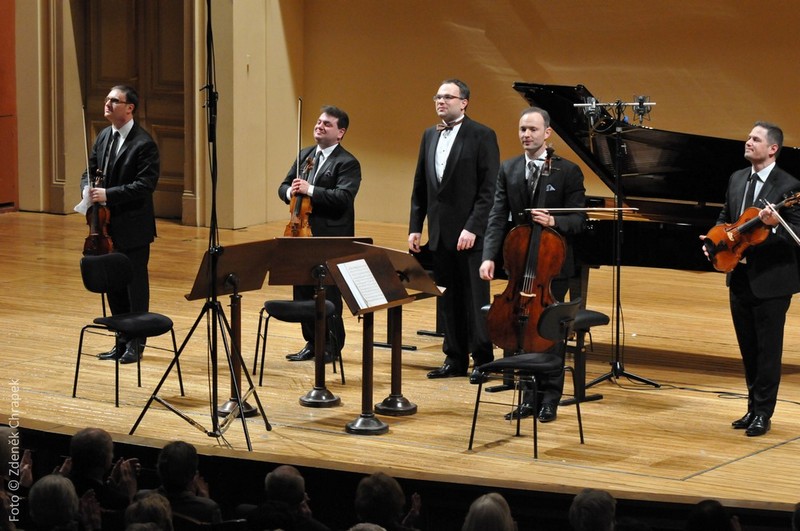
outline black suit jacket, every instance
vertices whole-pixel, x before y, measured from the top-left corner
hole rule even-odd
[[[135,122],[133,126],[118,152],[112,167],[107,169],[107,174],[103,185],[106,189],[108,207],[110,214],[109,233],[116,249],[122,250],[129,249],[151,244],[156,236],[156,227],[152,195],[156,188],[160,170],[160,160],[157,145],[147,132]],[[89,158],[89,174],[95,176],[98,168],[104,167],[112,138],[112,126],[101,130],[92,148]],[[81,190],[87,183],[87,176],[85,172],[81,181]]]
[[[361,169],[359,161],[341,146],[339,144],[324,161],[313,182],[315,189],[311,198],[312,212],[308,219],[313,236],[351,236],[355,235],[354,206],[355,197],[359,189],[361,180]],[[291,203],[285,195],[296,175],[297,160],[295,162],[279,188],[278,195],[286,204]],[[302,166],[309,156],[313,157],[316,145],[301,149],[300,158]]]
[[[498,260],[503,244],[510,215],[515,226],[530,221],[530,216],[524,213],[524,209],[531,207],[525,176],[525,156],[521,155],[505,161],[501,164],[497,180],[493,206],[489,216],[483,251],[483,260]],[[543,203],[538,203],[544,208],[585,208],[585,191],[583,173],[577,165],[559,157],[552,157],[550,175],[541,177],[537,187],[539,191],[536,195],[538,201],[540,194],[544,194]],[[581,212],[562,214],[554,213],[555,223],[555,230],[567,240],[567,254],[561,274],[568,276],[572,274],[574,260],[572,252],[571,240],[574,235],[580,233],[583,227],[585,215]]]
[[[746,270],[751,289],[756,297],[763,299],[790,295],[800,291],[800,272],[798,272],[797,246],[783,226],[778,225],[777,229],[761,244],[748,248],[743,255],[748,265]],[[760,207],[762,199],[774,204],[783,200],[786,194],[800,192],[800,182],[777,166],[775,166],[756,198],[756,206]],[[726,201],[718,219],[718,223],[733,223],[738,220],[747,182],[752,168],[746,168],[732,173],[726,194]],[[781,210],[780,215],[792,228],[796,235],[800,229],[800,208],[791,207]],[[729,284],[730,273],[727,278]]]
[[[435,151],[439,136],[435,127],[426,129],[422,138],[412,192],[409,233],[421,233],[424,221],[428,217],[429,249],[435,252],[440,245],[447,250],[455,251],[460,233],[465,229],[477,235],[474,250],[481,250],[488,216],[492,203],[499,162],[499,150],[495,133],[489,128],[465,116],[449,154],[441,183],[439,183],[435,171]]]

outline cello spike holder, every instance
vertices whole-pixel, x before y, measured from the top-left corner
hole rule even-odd
[[[623,215],[624,211],[621,184],[621,159],[624,146],[621,135],[624,122],[624,111],[626,107],[643,106],[650,107],[656,104],[652,102],[643,103],[641,96],[636,103],[624,103],[620,100],[610,103],[603,103],[593,102],[585,104],[574,104],[574,107],[586,108],[590,105],[593,112],[596,107],[614,110],[615,128],[614,138],[615,148],[615,155],[613,161],[613,173],[615,188],[614,193],[615,205],[613,254],[614,258],[614,284],[612,320],[614,324],[612,340],[613,359],[609,361],[611,369],[606,373],[586,384],[585,390],[606,380],[613,381],[624,378],[657,388],[662,386],[657,382],[629,372],[625,368],[623,358],[621,319],[622,312],[621,293],[621,274],[623,230]],[[590,121],[590,126],[594,127],[594,121]]]

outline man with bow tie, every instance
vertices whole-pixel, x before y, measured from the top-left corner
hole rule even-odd
[[[556,300],[563,301],[568,289],[568,279],[573,275],[574,261],[570,239],[582,230],[585,217],[584,212],[575,212],[556,214],[549,212],[547,208],[585,208],[585,193],[583,173],[577,165],[557,156],[546,160],[548,154],[546,143],[552,132],[549,114],[545,110],[531,106],[523,111],[520,117],[518,135],[525,153],[505,161],[500,166],[493,203],[486,231],[480,275],[483,280],[495,279],[495,259],[500,255],[508,224],[519,225],[532,222],[552,228],[565,238],[567,245],[567,253],[560,274],[551,281],[551,290]],[[537,414],[540,421],[545,422],[555,420],[564,382],[564,376],[561,372],[540,382],[541,402],[537,412],[536,400],[529,391],[524,394],[522,404],[508,418],[522,418]],[[536,209],[525,215],[525,209]],[[504,355],[515,354],[506,351]]]
[[[359,161],[339,144],[349,127],[349,115],[336,106],[323,106],[313,131],[315,144],[301,149],[299,159],[302,166],[310,169],[298,178],[296,160],[279,187],[278,196],[289,205],[294,195],[302,194],[310,197],[312,209],[309,219],[312,236],[355,236],[354,203],[361,181],[361,167]],[[334,303],[335,313],[328,322],[329,335],[325,344],[325,362],[337,357],[344,345],[345,331],[342,316],[343,303],[340,290],[335,286],[326,286],[326,299]],[[315,329],[314,319],[301,323],[303,336],[307,343],[299,352],[285,356],[289,361],[306,361],[314,358]],[[314,286],[294,286],[294,300],[312,300],[314,296]],[[307,165],[305,161],[315,161]]]
[[[466,116],[465,111],[469,103],[470,93],[468,86],[460,80],[452,79],[443,82],[433,99],[440,124],[424,130],[412,189],[408,244],[410,251],[419,252],[423,225],[427,217],[428,245],[433,257],[434,275],[436,283],[447,288],[440,300],[444,333],[443,350],[446,357],[442,366],[429,372],[427,378],[442,378],[467,375],[470,353],[476,366],[493,360],[493,349],[480,308],[489,302],[489,285],[478,277],[485,228],[492,201],[499,162],[499,149],[494,131]]]

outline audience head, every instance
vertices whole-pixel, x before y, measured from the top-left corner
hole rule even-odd
[[[704,500],[695,505],[688,517],[685,527],[686,531],[731,531],[735,528],[731,517],[721,503],[716,500]]]
[[[361,479],[357,487],[355,498],[355,509],[359,519],[363,522],[367,522],[381,525],[385,527],[391,527],[395,523],[400,521],[405,503],[405,495],[399,483],[393,478],[382,472],[378,472]]]
[[[129,505],[125,512],[125,522],[126,528],[132,524],[145,524],[154,523],[160,531],[173,531],[172,518],[172,513],[169,501],[163,496],[155,492],[151,492]]]
[[[280,465],[265,476],[265,494],[267,500],[284,502],[294,508],[298,507],[306,501],[305,481],[299,470],[292,466],[288,465]]]
[[[113,457],[113,441],[109,433],[99,428],[84,428],[73,436],[70,443],[71,473],[78,476],[102,476],[111,468]]]
[[[476,499],[471,505],[468,512],[462,527],[462,531],[516,531],[516,525],[511,514],[510,508],[503,496],[498,493],[493,492],[484,495]]]
[[[609,531],[614,530],[616,500],[606,491],[595,489],[585,489],[574,498],[569,510],[569,521],[574,531]]]
[[[187,442],[175,441],[164,446],[159,454],[157,465],[158,475],[165,490],[170,493],[176,493],[188,489],[197,472],[198,458],[195,447]]]
[[[29,512],[31,519],[39,530],[58,530],[77,529],[79,510],[79,500],[73,483],[67,478],[59,474],[51,474],[41,478],[31,487],[28,497]]]
[[[388,531],[383,527],[376,524],[362,522],[355,525],[348,529],[348,531]]]

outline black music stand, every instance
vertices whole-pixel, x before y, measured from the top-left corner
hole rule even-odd
[[[417,406],[404,397],[402,391],[402,350],[407,350],[402,344],[402,313],[403,305],[388,308],[388,321],[389,345],[391,349],[391,392],[382,402],[375,404],[375,410],[378,414],[393,416],[403,416],[415,414],[417,410]],[[387,256],[404,288],[415,301],[442,295],[444,289],[438,286],[413,254],[389,248],[376,247]]]
[[[249,387],[243,397],[241,390],[241,368],[243,364],[241,353],[241,292],[262,289],[274,245],[271,241],[235,245],[226,247],[215,257],[206,251],[191,291],[186,296],[187,300],[207,299],[204,306],[129,433],[134,433],[154,400],[211,437],[218,437],[222,435],[231,421],[240,413],[248,449],[252,450],[245,417],[261,414],[268,432],[271,428],[249,373],[244,371]],[[207,430],[200,424],[165,400],[157,394],[205,315],[210,321],[209,340],[211,359],[211,414],[212,430]],[[231,376],[231,398],[221,407],[217,408],[218,394],[217,326],[222,331],[221,335]],[[231,294],[231,319],[229,323],[219,302],[211,294]],[[246,399],[251,396],[255,398],[257,409],[247,404]],[[217,416],[228,416],[221,425]],[[216,274],[211,263],[216,259]]]
[[[269,285],[315,285],[315,379],[314,388],[299,399],[300,404],[307,407],[331,407],[339,405],[341,400],[326,388],[324,354],[326,333],[325,310],[325,286],[337,284],[328,273],[326,261],[358,252],[362,247],[355,242],[371,243],[371,238],[340,237],[314,237],[310,238],[277,238],[273,240],[275,246],[271,250],[271,255],[279,256],[281,260],[272,260],[269,266]]]
[[[395,269],[383,249],[371,246],[363,246],[358,254],[327,261],[329,271],[342,292],[343,298],[351,312],[362,317],[363,354],[362,365],[362,411],[359,417],[345,425],[348,433],[364,435],[378,435],[388,432],[388,425],[376,417],[373,410],[374,324],[374,312],[397,307],[416,300],[408,295],[399,278]]]

